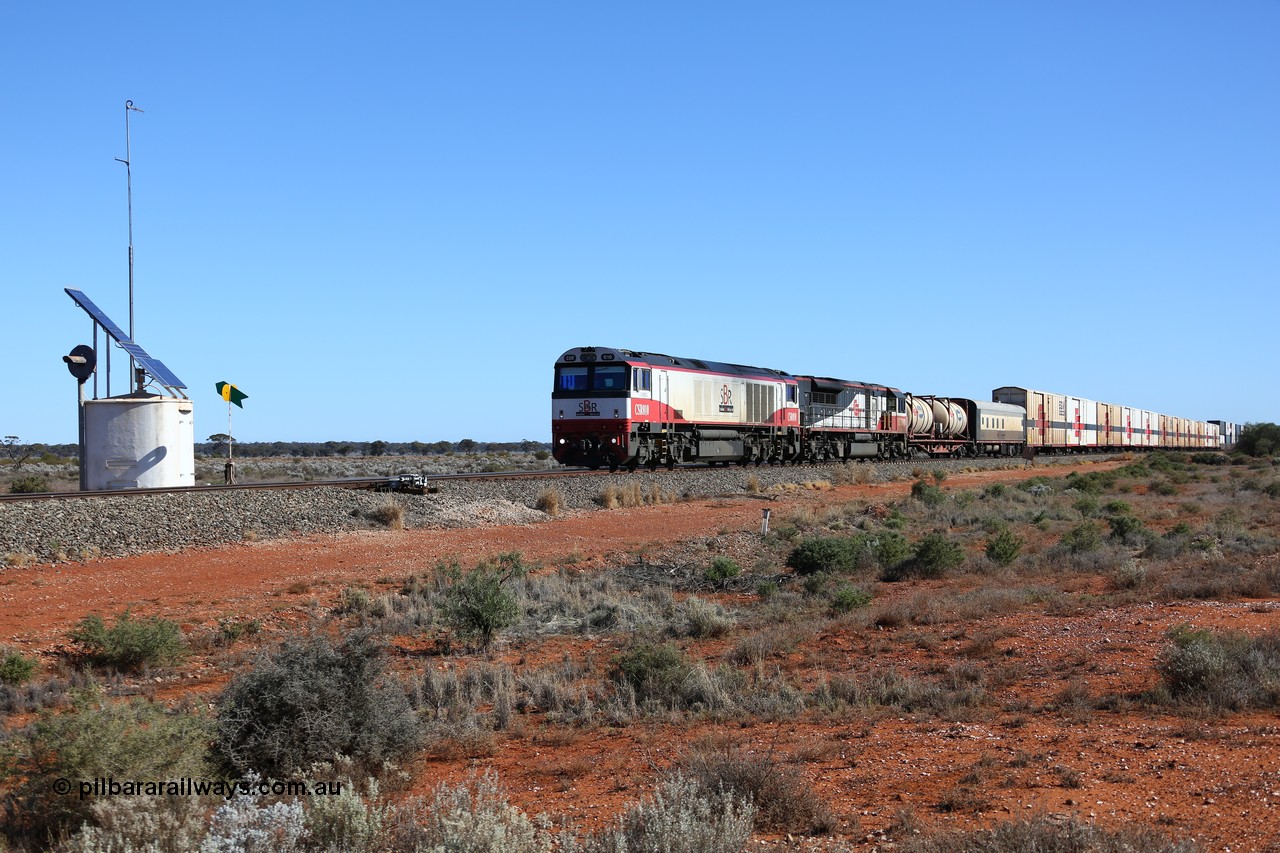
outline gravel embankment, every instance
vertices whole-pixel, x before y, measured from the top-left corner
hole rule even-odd
[[[381,528],[375,511],[393,501],[403,507],[405,528],[432,528],[535,523],[548,517],[535,508],[542,493],[552,489],[559,493],[561,509],[599,509],[601,495],[609,485],[621,491],[637,485],[647,497],[657,483],[665,498],[731,495],[782,484],[823,480],[881,482],[910,476],[911,464],[884,465],[724,468],[591,476],[491,481],[444,481],[438,493],[421,496],[381,494],[354,490],[323,488],[292,491],[194,492],[190,494],[0,503],[0,565],[32,561],[44,562],[123,555],[319,533]],[[926,463],[952,471],[981,467],[1021,467],[1021,461],[965,460]]]

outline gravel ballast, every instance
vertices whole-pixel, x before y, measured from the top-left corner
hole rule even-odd
[[[10,502],[0,503],[0,563],[75,561],[95,557],[178,551],[190,547],[358,530],[386,529],[377,512],[391,502],[403,508],[403,525],[409,529],[538,523],[549,516],[535,508],[548,489],[557,491],[561,510],[601,509],[601,496],[609,485],[621,492],[636,482],[647,497],[656,483],[666,500],[763,492],[781,484],[819,481],[852,482],[883,482],[911,477],[912,463],[847,465],[739,467],[518,479],[456,480],[435,481],[440,491],[429,495],[386,494],[328,487],[296,490],[201,491],[181,494]],[[929,471],[1022,466],[1021,460],[962,460],[924,462]]]

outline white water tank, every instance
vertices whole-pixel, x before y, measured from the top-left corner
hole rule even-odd
[[[89,400],[84,402],[85,434],[82,463],[86,472],[85,489],[96,490],[190,486],[195,485],[193,401],[147,394],[132,394],[124,396]]]

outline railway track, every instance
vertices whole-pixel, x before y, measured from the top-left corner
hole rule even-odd
[[[587,476],[604,477],[651,473],[642,468],[638,472],[593,470],[581,466],[546,470],[526,471],[474,472],[430,475],[408,474],[389,476],[345,478],[321,480],[268,482],[157,488],[10,494],[0,494],[0,503],[27,501],[71,501],[90,498],[125,498],[152,495],[199,494],[253,491],[292,491],[322,488],[335,488],[409,494],[429,494],[437,491],[441,485],[452,482],[475,481],[479,482],[530,479],[550,479]],[[971,464],[976,467],[1005,466],[1017,461],[999,457],[970,459],[939,457],[847,462],[824,462],[757,466],[749,465],[742,470],[800,468],[818,471],[846,465],[874,465],[892,470],[908,470],[915,467],[952,463]],[[690,472],[724,470],[708,464],[686,464],[677,466],[677,471]],[[1111,458],[1114,454],[1092,456],[1097,459]],[[652,473],[666,471],[665,466]]]

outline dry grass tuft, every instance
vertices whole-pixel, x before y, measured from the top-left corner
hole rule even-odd
[[[534,507],[550,516],[555,516],[559,514],[564,503],[563,497],[557,489],[551,488],[542,492],[539,496]]]
[[[374,509],[368,514],[371,519],[393,530],[400,530],[404,529],[405,508],[394,501],[389,501]]]

